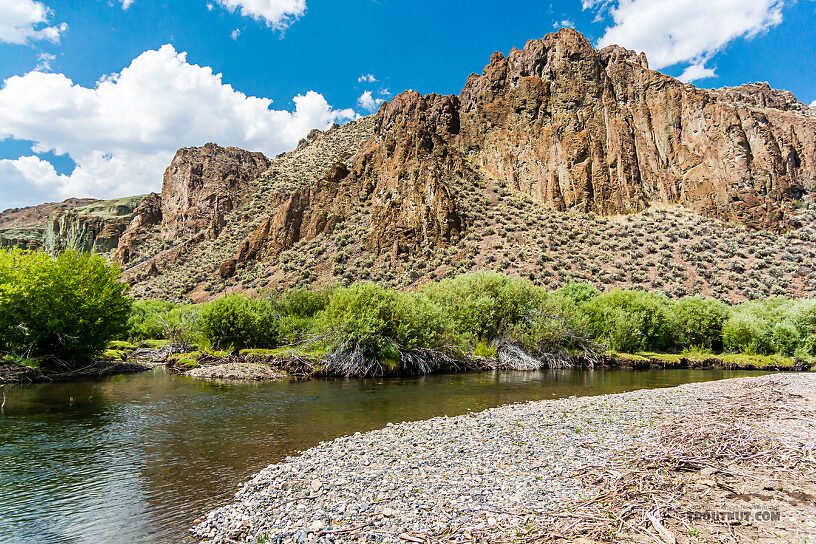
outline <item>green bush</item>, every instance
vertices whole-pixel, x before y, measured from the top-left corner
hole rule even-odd
[[[725,350],[729,352],[742,353],[752,355],[771,353],[770,329],[765,321],[749,313],[734,312],[723,327],[723,345]]]
[[[300,343],[306,340],[309,332],[313,324],[314,316],[324,309],[329,303],[332,291],[331,289],[314,290],[309,288],[298,288],[286,292],[279,297],[276,302],[280,316],[279,331],[281,341],[290,345]]]
[[[680,298],[674,306],[674,311],[676,338],[677,343],[682,347],[694,347],[712,350],[721,350],[723,343],[723,326],[729,317],[730,309],[726,304],[719,301],[698,296]]]
[[[435,348],[445,341],[446,326],[441,311],[422,295],[415,293],[401,293],[366,281],[333,291],[329,304],[315,319],[315,332],[323,338],[329,351],[358,347],[371,356],[392,361],[399,360],[399,349]]]
[[[198,325],[204,338],[216,349],[227,348],[233,349],[254,348],[270,348],[278,346],[278,318],[273,304],[269,301],[252,299],[243,295],[233,294],[205,304],[198,317]]]
[[[593,285],[588,283],[570,282],[552,293],[557,297],[559,297],[570,303],[577,306],[588,302],[598,296],[601,292]]]
[[[773,297],[768,299],[752,301],[741,304],[733,309],[730,317],[723,327],[723,337],[724,347],[726,351],[760,355],[776,354],[789,356],[794,355],[806,358],[816,355],[816,341],[813,337],[816,333],[816,302],[808,299],[792,300],[785,297]]]
[[[170,327],[169,318],[169,313],[178,306],[172,302],[155,300],[143,300],[134,302],[131,314],[128,322],[129,338],[133,340],[140,340],[159,339],[166,338]]]
[[[126,334],[132,302],[126,295],[128,288],[120,279],[120,270],[108,264],[99,256],[67,251],[55,259],[42,252],[13,251],[0,251],[0,350],[30,357],[52,357],[70,364],[82,363],[102,353],[109,341]]]
[[[599,295],[590,300],[579,309],[591,334],[608,347],[616,351],[632,353],[640,351],[655,351],[667,349],[672,346],[672,321],[671,302],[666,296],[642,291],[616,289]]]
[[[462,343],[471,345],[481,340],[490,342],[498,338],[508,336],[517,324],[536,315],[538,307],[545,295],[543,291],[524,280],[490,272],[481,272],[462,275],[428,286],[424,292],[432,302],[438,306],[450,322],[450,326]]]

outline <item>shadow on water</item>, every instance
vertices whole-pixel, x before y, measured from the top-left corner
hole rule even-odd
[[[360,380],[331,379],[261,384],[220,384],[171,375],[159,367],[151,372],[92,381],[6,387],[6,406],[0,418],[0,542],[38,543],[133,542],[157,543],[182,541],[194,520],[212,508],[230,500],[240,482],[268,464],[322,441],[351,433],[379,428],[390,422],[425,419],[441,415],[457,415],[514,402],[622,392],[762,373],[703,370],[555,370],[536,372],[506,372]]]

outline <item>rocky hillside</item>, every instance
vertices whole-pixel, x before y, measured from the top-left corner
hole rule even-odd
[[[314,132],[294,151],[269,160],[260,154],[212,145],[179,151],[165,174],[162,193],[142,200],[113,254],[139,296],[204,299],[229,289],[255,290],[369,278],[402,287],[469,270],[493,269],[526,276],[541,284],[554,286],[572,280],[663,289],[674,295],[698,292],[732,300],[777,293],[816,294],[816,228],[810,208],[816,186],[816,113],[789,93],[758,84],[704,91],[649,69],[645,56],[614,46],[598,51],[577,31],[563,30],[504,55],[496,52],[482,73],[470,76],[459,96],[401,94],[374,115],[322,133]]]

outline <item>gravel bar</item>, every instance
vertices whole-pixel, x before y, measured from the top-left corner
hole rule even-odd
[[[573,503],[591,497],[597,490],[575,475],[587,467],[603,465],[624,451],[656,439],[658,425],[704,410],[716,410],[719,399],[736,397],[747,384],[781,384],[799,391],[816,390],[815,374],[788,374],[687,384],[678,387],[515,404],[457,417],[439,417],[424,421],[393,424],[376,431],[360,433],[326,442],[264,469],[241,488],[234,503],[211,512],[191,532],[201,542],[221,543],[240,542],[425,542],[449,534],[447,541],[474,541],[470,538],[458,538],[465,526],[477,534],[512,535],[524,526],[568,510]]]

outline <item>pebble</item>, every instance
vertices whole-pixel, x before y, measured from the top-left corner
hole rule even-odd
[[[509,535],[578,501],[592,497],[596,490],[571,475],[590,465],[599,465],[631,447],[656,438],[658,424],[693,413],[725,396],[736,395],[746,380],[781,379],[816,380],[814,375],[801,374],[717,381],[604,396],[567,398],[509,405],[452,418],[445,416],[417,422],[391,424],[380,430],[343,437],[319,445],[261,470],[238,492],[234,502],[209,513],[192,531],[194,537],[216,544],[259,539],[282,544],[301,542],[375,542],[393,544],[411,542],[412,535],[437,535],[456,527],[479,527],[488,542]]]

